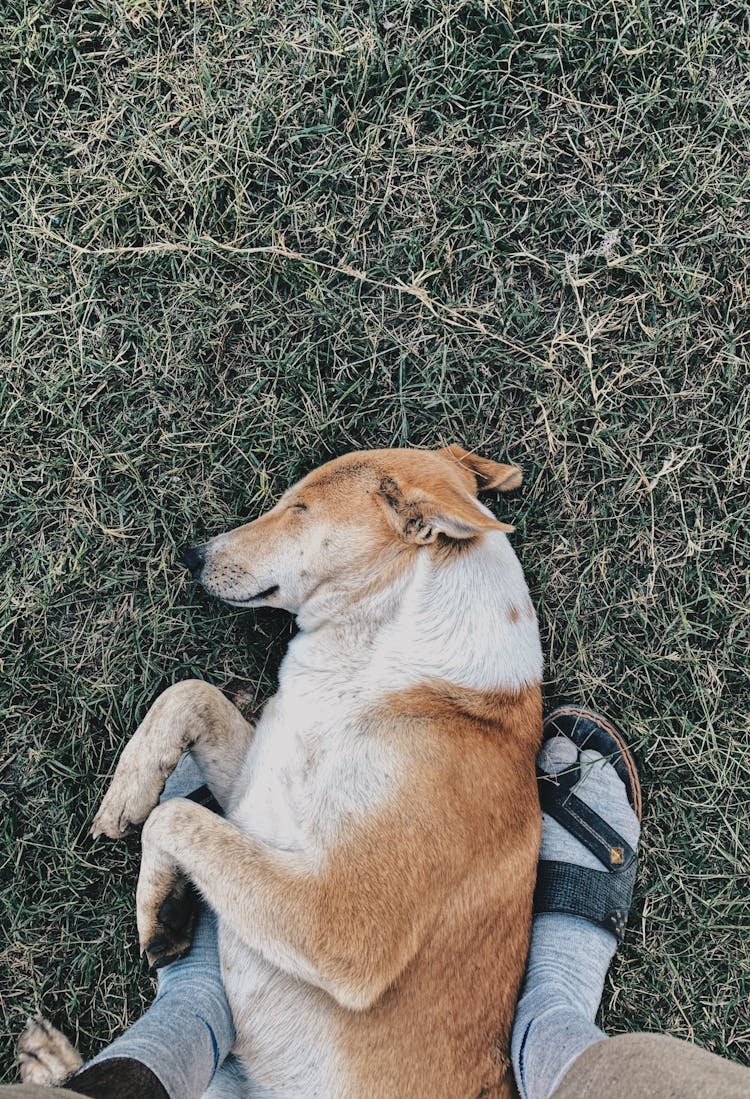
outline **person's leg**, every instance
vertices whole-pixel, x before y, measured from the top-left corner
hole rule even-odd
[[[219,1067],[202,1099],[246,1099],[250,1092],[250,1085],[249,1080],[241,1063],[231,1054]]]
[[[202,905],[191,948],[185,957],[159,970],[156,999],[144,1016],[66,1082],[67,1089],[96,1098],[119,1080],[125,1083],[139,1073],[137,1094],[149,1099],[199,1099],[207,1089],[217,1069],[228,1055],[234,1043],[234,1026],[221,979],[215,915]],[[192,759],[185,754],[167,782],[161,799],[188,795],[203,785],[202,776]],[[243,1096],[240,1086],[230,1091],[231,1080],[222,1087],[222,1099]],[[147,1069],[148,1077],[143,1079],[142,1065]]]
[[[750,1070],[699,1048],[690,1043],[662,1035],[642,1033],[622,1035],[599,1042],[585,1050],[567,1071],[552,1099],[681,1099],[747,1099],[750,1094]]]
[[[594,1022],[602,994],[605,977],[617,945],[615,934],[581,916],[568,913],[576,908],[575,897],[572,904],[562,904],[567,911],[550,910],[535,913],[525,980],[515,1018],[511,1053],[516,1080],[523,1099],[549,1099],[572,1063],[589,1047],[606,1037]],[[565,777],[580,766],[580,780],[561,797],[567,809],[579,799],[594,810],[634,852],[641,828],[624,783],[613,766],[596,751],[579,746],[562,733],[567,730],[584,745],[595,741],[578,736],[582,723],[560,720],[556,726],[553,714],[553,727],[545,723],[545,742],[538,761],[541,772],[558,776],[559,785],[565,789]],[[613,878],[596,855],[548,812],[544,812],[540,866],[558,869],[563,880],[570,866],[596,872],[595,887]],[[583,820],[583,836],[589,825]]]
[[[238,1061],[231,1054],[219,1067],[202,1099],[246,1099],[250,1093],[250,1085],[247,1077]],[[32,1084],[16,1084],[14,1085],[0,1085],[0,1099],[78,1099],[82,1092],[69,1090],[66,1086],[54,1087]],[[101,1090],[102,1099],[147,1099],[150,1094],[142,1081],[129,1081],[124,1083],[115,1079],[114,1083]]]
[[[538,760],[543,818],[542,843],[527,971],[512,1034],[512,1059],[521,1099],[719,1099],[745,1099],[750,1096],[750,1071],[689,1044],[663,1035],[636,1033],[609,1038],[594,1024],[608,967],[623,931],[632,892],[636,848],[640,832],[640,792],[635,765],[615,727],[606,719],[573,707],[562,707],[546,720],[544,745]]]

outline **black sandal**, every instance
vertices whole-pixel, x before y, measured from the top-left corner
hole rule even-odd
[[[540,860],[534,899],[534,913],[562,913],[582,917],[610,932],[619,943],[623,941],[637,868],[637,852],[592,809],[572,791],[581,778],[580,761],[555,774],[537,769],[541,809],[557,821],[601,862],[607,873],[561,861]],[[635,762],[620,732],[609,719],[579,707],[568,705],[554,710],[544,722],[543,741],[564,735],[581,751],[591,749],[598,752],[608,760],[624,783],[630,804],[640,821],[642,810],[641,790]]]

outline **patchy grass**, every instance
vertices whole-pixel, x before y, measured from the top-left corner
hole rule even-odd
[[[578,699],[619,716],[641,753],[646,800],[642,869],[629,938],[608,980],[602,1019],[609,1030],[661,1029],[750,1062],[750,986],[747,689],[748,356],[749,32],[746,2],[572,2],[294,3],[6,0],[0,19],[4,90],[0,456],[3,516],[0,584],[2,751],[0,966],[2,1079],[14,1079],[13,1044],[27,1014],[41,1009],[89,1054],[143,1010],[153,986],[137,960],[133,897],[139,842],[92,845],[86,831],[122,744],[160,689],[193,674],[223,685],[237,676],[260,695],[268,693],[291,626],[271,613],[235,614],[203,599],[175,564],[175,545],[221,531],[262,510],[292,479],[324,459],[355,447],[459,443],[524,467],[527,487],[504,503],[540,614],[548,659],[547,700]]]

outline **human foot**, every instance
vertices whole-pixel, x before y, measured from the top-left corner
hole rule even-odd
[[[637,864],[636,849],[640,832],[641,793],[635,764],[617,728],[607,719],[571,705],[555,710],[544,722],[544,743],[537,762],[543,819],[542,838],[531,940],[523,990],[516,1013],[512,1038],[512,1061],[522,1099],[549,1099],[570,1065],[587,1047],[607,1037],[594,1023],[608,969],[625,927]]]
[[[621,942],[631,900],[637,862],[636,849],[640,832],[641,794],[635,763],[618,729],[606,718],[572,705],[556,709],[544,722],[544,741],[537,763],[543,819],[542,839],[534,913],[561,913],[586,919],[614,935]]]

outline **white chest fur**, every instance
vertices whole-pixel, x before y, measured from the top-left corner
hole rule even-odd
[[[335,660],[311,638],[301,633],[292,644],[281,669],[279,691],[265,707],[237,786],[238,796],[231,816],[242,828],[270,846],[306,855],[314,866],[354,817],[369,813],[391,795],[397,776],[396,759],[382,740],[368,736],[368,710],[373,700],[371,689],[364,683],[362,673],[348,661]]]

